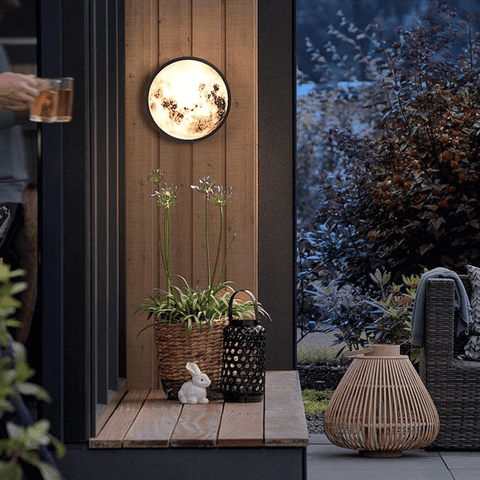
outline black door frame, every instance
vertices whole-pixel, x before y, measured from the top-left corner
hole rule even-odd
[[[63,125],[48,124],[39,126],[39,186],[40,220],[39,237],[41,262],[39,299],[42,321],[42,383],[54,400],[41,412],[52,423],[52,433],[67,443],[85,441],[95,430],[96,418],[125,375],[125,335],[123,301],[124,296],[123,193],[123,112],[118,100],[123,97],[123,2],[115,0],[95,0],[75,2],[68,0],[50,0],[38,3],[38,75],[46,77],[72,76],[75,80],[73,122]]]

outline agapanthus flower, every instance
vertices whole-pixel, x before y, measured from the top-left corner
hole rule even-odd
[[[233,191],[233,187],[229,187],[226,191],[223,186],[215,185],[207,191],[207,201],[213,205],[225,205],[230,197],[232,196]]]
[[[153,169],[151,173],[147,178],[148,180],[157,185],[161,182],[162,182],[165,176],[165,172],[164,172],[159,169]]]
[[[167,209],[176,204],[177,200],[177,186],[169,186],[165,183],[164,187],[160,188],[160,190],[156,190],[151,196],[156,197],[158,205],[163,207]]]
[[[213,188],[216,184],[215,180],[209,175],[208,175],[197,180],[197,185],[191,185],[191,188],[198,191],[202,193],[208,193],[209,190]]]

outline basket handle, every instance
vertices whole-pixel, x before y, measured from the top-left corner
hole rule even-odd
[[[229,322],[231,323],[233,320],[232,310],[234,298],[237,293],[242,292],[243,292],[249,295],[253,303],[255,315],[255,324],[257,325],[260,323],[259,318],[257,301],[253,293],[250,291],[246,289],[241,289],[236,291],[231,295],[231,297],[229,303]]]
[[[348,351],[343,354],[343,357],[351,358],[349,357],[355,357],[359,355],[363,355],[367,356],[372,355],[374,350],[373,347],[368,347],[360,350],[356,350]]]

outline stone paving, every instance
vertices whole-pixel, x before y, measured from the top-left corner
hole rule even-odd
[[[324,434],[311,434],[309,447],[307,449],[307,480],[453,480],[480,480],[480,452],[443,451],[413,450],[404,452],[403,456],[398,458],[368,458],[360,457],[357,451],[345,449],[332,445]],[[333,337],[323,334],[315,333],[309,335],[299,343],[300,348],[307,348],[330,344]]]
[[[480,452],[443,452],[420,450],[412,450],[404,452],[402,457],[396,458],[370,458],[360,457],[357,451],[345,449],[332,445],[323,434],[310,435],[310,444],[307,450],[307,480],[447,480],[480,480]]]

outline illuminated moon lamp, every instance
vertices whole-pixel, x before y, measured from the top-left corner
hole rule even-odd
[[[147,107],[151,120],[161,133],[176,140],[185,141],[196,141],[207,138],[219,130],[226,120],[230,109],[231,101],[230,89],[224,76],[215,66],[204,60],[193,57],[184,57],[170,60],[159,68],[150,81],[147,92]]]

